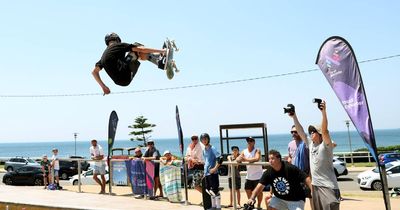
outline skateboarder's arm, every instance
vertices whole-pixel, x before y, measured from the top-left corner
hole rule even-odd
[[[92,72],[92,74],[95,79],[102,89],[104,94],[105,95],[110,93],[110,89],[105,85],[100,77],[99,71],[100,73],[101,69],[99,66],[96,66]]]
[[[163,49],[161,50],[157,49],[147,48],[140,46],[136,47],[132,47],[132,49],[130,49],[134,52],[143,53],[163,53],[167,50]]]

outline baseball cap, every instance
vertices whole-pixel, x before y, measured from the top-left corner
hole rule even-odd
[[[172,153],[168,150],[164,151],[163,155],[165,156],[166,154],[170,154]]]
[[[250,136],[251,137],[247,137],[246,140],[247,141],[255,141],[255,139],[254,138]]]
[[[322,129],[320,125],[310,125],[308,128],[308,133],[311,134],[311,132],[316,132],[320,134],[321,136],[322,134]]]

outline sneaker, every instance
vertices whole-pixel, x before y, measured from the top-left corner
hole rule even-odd
[[[136,199],[143,199],[144,197],[144,195],[137,195],[133,197]]]

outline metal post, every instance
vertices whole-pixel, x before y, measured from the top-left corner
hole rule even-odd
[[[231,189],[232,193],[233,205],[233,209],[236,210],[237,210],[237,207],[236,202],[237,204],[236,197],[236,168],[234,164],[232,164],[228,167],[231,167],[231,175],[232,187]]]
[[[186,206],[190,204],[188,201],[188,192],[187,181],[188,167],[186,161],[184,161],[184,182],[185,196],[185,200],[184,205]]]
[[[113,173],[112,162],[113,162],[112,159],[112,157],[109,162],[109,195],[112,195],[112,186],[113,176],[111,175],[113,175],[112,171]]]
[[[348,132],[348,137],[350,150],[351,160],[352,166],[354,166],[353,155],[352,146],[350,134],[349,128],[350,122],[349,120],[344,121],[346,122],[346,124]]]
[[[78,164],[78,185],[79,193],[83,192],[81,190],[81,160],[77,160]]]
[[[77,134],[79,134],[75,132],[74,134],[75,144],[75,157],[76,155],[76,144]]]

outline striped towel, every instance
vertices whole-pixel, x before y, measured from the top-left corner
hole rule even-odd
[[[170,202],[181,202],[182,200],[181,185],[181,177],[180,164],[176,162],[175,161],[173,165],[165,165],[161,163],[160,166],[160,181],[163,187],[164,196],[166,196]]]

